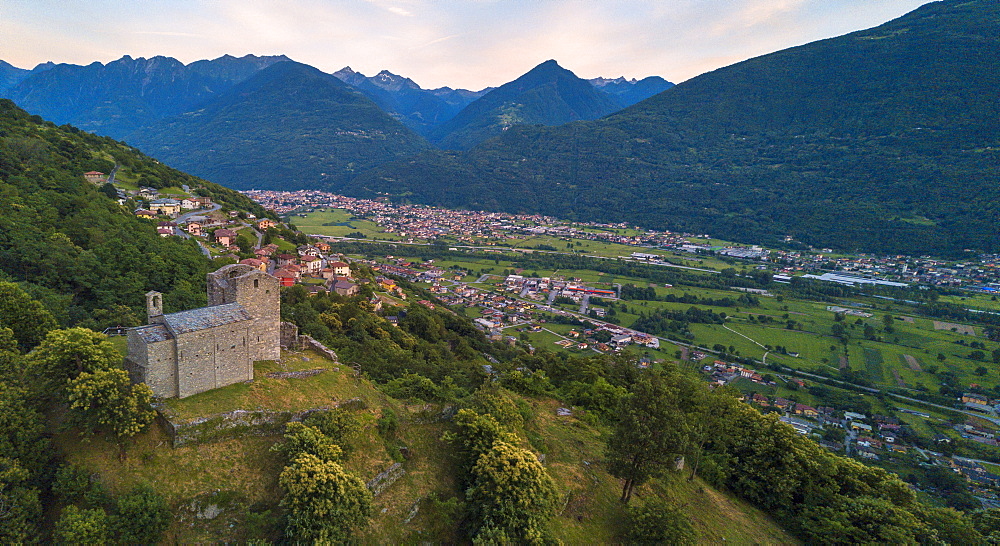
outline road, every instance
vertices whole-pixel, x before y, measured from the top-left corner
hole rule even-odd
[[[107,182],[107,183],[114,184],[117,171],[118,171],[120,166],[117,162],[108,177]]]
[[[223,206],[219,204],[214,204],[208,209],[201,209],[189,212],[182,215],[173,220],[179,226],[175,228],[176,234],[186,239],[191,237],[187,232],[180,228],[180,224],[188,222],[191,217],[206,215],[220,209]],[[203,252],[210,256],[210,254],[204,246],[202,246]]]

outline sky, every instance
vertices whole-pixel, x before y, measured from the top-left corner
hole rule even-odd
[[[331,73],[346,66],[370,76],[384,69],[409,77],[426,89],[445,86],[478,90],[510,81],[550,58],[582,77],[642,77],[657,75],[677,83],[720,67],[785,48],[876,26],[926,4],[926,0],[268,0],[0,0],[0,59],[25,69],[47,61],[76,64],[105,63],[127,55],[134,57],[169,56],[186,63],[228,55],[283,55]]]

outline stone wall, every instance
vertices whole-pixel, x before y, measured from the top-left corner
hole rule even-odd
[[[302,347],[313,350],[334,362],[339,363],[338,357],[336,353],[318,341],[307,335],[301,335],[299,338]]]
[[[182,334],[176,337],[177,354],[178,396],[181,398],[234,383],[253,379],[253,369],[247,342],[252,320],[235,323]]]
[[[280,346],[285,349],[294,350],[299,350],[300,346],[298,328],[294,323],[286,322],[280,322]]]
[[[158,413],[160,423],[171,438],[173,447],[205,443],[242,436],[273,436],[283,434],[285,425],[294,420],[300,420],[307,412],[272,411],[264,410],[250,411],[242,410],[235,411],[207,416],[190,422],[174,422]]]

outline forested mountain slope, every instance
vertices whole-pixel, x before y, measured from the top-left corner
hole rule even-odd
[[[52,311],[58,321],[64,325],[81,324],[97,328],[118,324],[131,325],[142,318],[143,294],[151,289],[169,294],[165,299],[176,311],[204,304],[204,278],[211,265],[193,241],[157,236],[155,222],[136,218],[132,212],[82,176],[93,169],[108,172],[119,164],[118,176],[158,187],[186,185],[222,204],[263,215],[265,211],[237,193],[164,166],[128,146],[105,137],[98,137],[68,126],[58,127],[18,109],[10,100],[0,100],[0,279],[17,281]]]
[[[296,189],[333,181],[348,180],[358,172],[389,161],[406,157],[429,147],[426,141],[386,114],[374,103],[335,77],[303,64],[284,61],[266,68],[203,107],[162,121],[132,134],[126,139],[147,153],[194,174],[233,188],[244,189],[255,188]]]
[[[953,1],[934,2],[883,26],[766,55],[705,74],[604,119],[549,128],[515,126],[464,154],[429,154],[397,164],[352,186],[404,195],[413,200],[444,205],[546,213],[570,218],[628,221],[645,226],[703,232],[746,242],[779,243],[785,235],[819,246],[882,252],[956,254],[965,250],[1000,251],[1000,236],[995,228],[1000,216],[1000,95],[1000,4],[993,1]]]
[[[592,120],[615,111],[620,107],[618,101],[560,66],[552,59],[537,66],[522,76],[493,90],[470,104],[453,118],[430,133],[429,139],[445,149],[467,149],[488,138],[499,135],[513,126],[521,124],[558,125],[577,120]]]

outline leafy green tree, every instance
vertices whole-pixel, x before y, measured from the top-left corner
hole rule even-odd
[[[72,328],[63,330],[53,330],[48,333],[42,343],[28,355],[28,361],[38,386],[44,395],[58,395],[63,394],[68,381],[85,372],[92,373],[113,368],[121,361],[121,357],[105,335],[85,328]]]
[[[171,522],[171,511],[164,498],[151,487],[146,485],[135,488],[129,492],[118,497],[115,501],[115,511],[110,520],[110,527],[116,542],[127,544],[156,544]]]
[[[27,351],[39,344],[48,332],[58,326],[52,314],[37,301],[33,299],[16,284],[9,282],[0,282],[0,328],[9,328],[13,331],[21,351]]]
[[[885,314],[882,318],[883,326],[883,330],[887,333],[894,333],[894,317],[890,314]]]
[[[58,542],[66,544],[102,544],[107,542],[109,537],[108,517],[102,508],[88,509],[80,509],[74,505],[70,505],[65,508],[55,525],[54,536]]]
[[[975,529],[983,536],[985,537],[989,544],[1000,544],[1000,509],[993,508],[991,509],[978,509],[969,513],[970,520]]]
[[[82,427],[107,430],[112,433],[119,442],[140,432],[154,419],[156,413],[151,409],[152,391],[146,384],[132,384],[126,372],[120,369],[105,369],[92,372],[83,372],[69,382],[67,386],[70,415],[74,423]]]
[[[627,541],[631,544],[661,544],[682,545],[695,544],[697,536],[689,519],[679,507],[658,497],[653,497],[640,505],[628,507],[628,528]]]
[[[480,456],[491,450],[494,444],[501,442],[516,443],[516,436],[501,425],[491,414],[480,414],[468,408],[464,408],[458,411],[453,421],[457,428],[457,432],[444,434],[444,439],[450,442],[455,446],[460,468],[470,469],[479,460]]]
[[[280,474],[279,483],[286,493],[280,504],[288,512],[286,534],[290,540],[298,542],[314,542],[347,543],[354,531],[368,523],[372,512],[372,495],[361,479],[348,473],[336,462],[323,460],[309,453],[301,453]]]
[[[607,443],[608,470],[615,477],[624,480],[621,501],[627,504],[635,486],[642,485],[650,478],[660,475],[668,469],[677,455],[683,454],[688,449],[691,424],[683,413],[677,409],[683,395],[677,385],[670,383],[665,375],[658,373],[649,373],[641,378],[619,412],[619,419]]]
[[[70,464],[65,464],[57,470],[52,486],[52,490],[64,504],[81,504],[92,507],[100,506],[106,503],[110,497],[99,481],[92,480],[90,472],[83,468]]]
[[[39,498],[38,490],[26,484],[31,474],[17,463],[18,461],[0,456],[0,543],[17,543],[34,541],[38,532],[37,523],[42,518],[42,508]]]
[[[292,422],[287,424],[283,442],[274,445],[271,450],[284,454],[289,461],[295,460],[301,454],[309,454],[328,462],[342,460],[343,451],[333,440],[318,429],[300,422]]]
[[[316,428],[325,435],[342,450],[345,457],[352,451],[357,438],[361,431],[361,425],[357,417],[345,408],[340,407],[327,411],[314,412],[304,420],[305,424]]]
[[[496,442],[490,450],[482,454],[471,471],[471,486],[465,491],[474,522],[474,534],[484,533],[488,535],[498,531],[513,542],[537,544],[543,542],[545,523],[554,515],[558,494],[555,484],[533,453],[505,442]]]

